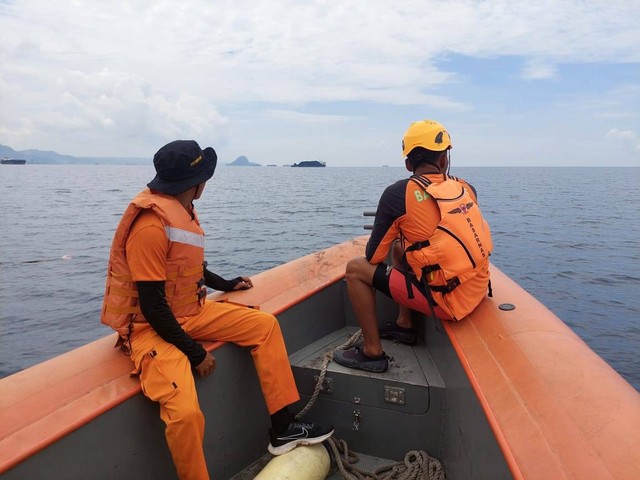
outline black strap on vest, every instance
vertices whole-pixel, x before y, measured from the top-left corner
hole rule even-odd
[[[427,296],[427,301],[429,305],[430,310],[435,323],[435,327],[436,331],[439,331],[438,324],[438,318],[435,311],[435,305],[437,305],[433,297],[431,292],[431,288],[427,281],[426,272],[427,266],[423,270],[422,281],[423,287]]]
[[[405,274],[406,290],[407,288],[408,295],[408,299],[414,299],[415,297],[413,293],[413,290],[411,280],[411,275],[409,274]]]
[[[411,175],[410,180],[414,181],[419,186],[424,189],[425,192],[428,193],[426,188],[430,186],[432,182],[429,180],[419,175]]]
[[[407,252],[419,250],[430,246],[430,242],[427,240],[423,241],[422,241],[414,243],[408,247],[405,251],[405,253]]]
[[[438,264],[432,264],[434,265],[430,265],[423,267],[422,272],[423,270],[423,275],[432,273],[434,271],[442,269],[440,268],[442,267]]]
[[[456,288],[460,285],[460,281],[458,277],[454,277],[454,278],[448,281],[446,285],[440,286],[430,286],[430,288],[434,291],[439,292],[445,294],[450,293]]]

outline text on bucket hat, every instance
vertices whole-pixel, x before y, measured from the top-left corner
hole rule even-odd
[[[213,148],[209,147],[202,150],[195,140],[176,140],[162,147],[155,155],[153,161],[156,172],[155,178],[146,185],[150,188],[171,195],[176,195],[210,179],[213,175],[217,164],[217,155]]]

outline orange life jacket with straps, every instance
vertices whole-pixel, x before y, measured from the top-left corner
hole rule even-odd
[[[422,176],[414,175],[410,179],[421,188],[415,192],[414,198],[408,204],[408,215],[419,215],[422,201],[435,201],[440,211],[440,221],[429,238],[409,245],[403,244],[407,261],[418,278],[424,281],[435,302],[456,321],[472,312],[484,297],[488,289],[491,296],[489,276],[489,256],[493,248],[489,226],[484,218],[473,193],[466,188],[456,177],[447,176],[444,181],[436,183]]]
[[[204,291],[204,233],[198,224],[197,216],[192,220],[183,207],[173,196],[152,192],[146,188],[128,206],[116,230],[111,248],[101,319],[102,323],[116,330],[120,336],[119,346],[125,343],[132,329],[132,323],[146,321],[140,311],[137,288],[132,278],[126,256],[126,244],[134,221],[143,209],[152,209],[158,216],[164,226],[169,243],[166,268],[165,295],[167,302],[176,318],[192,316],[199,312]]]

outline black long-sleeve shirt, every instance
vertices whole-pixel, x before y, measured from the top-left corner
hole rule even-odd
[[[187,356],[192,366],[198,366],[206,356],[206,352],[202,345],[191,338],[181,327],[166,301],[164,281],[138,281],[137,286],[141,311],[145,318],[162,339],[174,345]],[[205,285],[216,290],[231,291],[243,279],[239,277],[232,280],[226,280],[218,275],[204,268]]]

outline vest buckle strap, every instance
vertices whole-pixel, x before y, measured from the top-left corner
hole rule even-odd
[[[437,292],[441,293],[446,294],[451,292],[460,285],[460,281],[458,277],[455,277],[447,282],[445,285],[439,286],[431,286],[430,284],[430,289]]]
[[[427,275],[434,271],[439,270],[443,267],[440,266],[440,264],[435,264],[431,265],[428,265],[422,268],[423,275]]]
[[[428,240],[424,240],[426,241],[417,242],[409,246],[405,251],[406,252],[414,251],[423,249],[430,246],[430,242]]]

